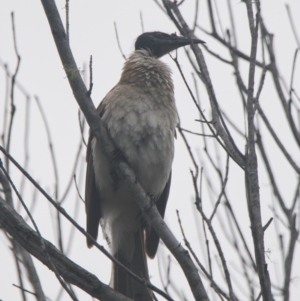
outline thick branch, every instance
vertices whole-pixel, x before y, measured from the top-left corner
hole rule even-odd
[[[103,301],[108,300],[113,301],[111,300],[129,301],[130,299],[116,292],[108,286],[99,281],[97,277],[82,268],[73,262],[64,255],[49,242],[44,239],[44,244],[49,255],[60,275],[68,282],[75,285],[94,297]],[[45,252],[41,243],[41,239],[38,234],[29,227],[20,215],[19,215],[0,197],[0,226],[4,229],[25,249],[50,269],[53,270],[52,266],[45,256]]]
[[[269,275],[265,259],[264,234],[261,217],[260,198],[259,190],[258,167],[255,146],[255,128],[254,124],[255,108],[254,90],[255,74],[255,64],[257,51],[258,35],[258,24],[260,19],[258,10],[256,18],[256,23],[255,23],[252,5],[252,1],[247,0],[246,3],[249,25],[251,36],[251,50],[248,82],[247,113],[248,121],[247,146],[246,165],[245,176],[247,196],[248,208],[250,219],[257,269],[261,288],[262,296],[264,301],[269,301],[273,300]]]

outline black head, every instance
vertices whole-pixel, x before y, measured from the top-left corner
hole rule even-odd
[[[188,38],[179,36],[175,34],[170,35],[162,32],[147,32],[140,35],[137,39],[135,45],[135,50],[145,49],[150,51],[151,55],[158,58],[161,57],[171,51],[183,46],[189,45],[190,41]],[[204,41],[197,39],[192,39],[193,43],[197,44],[200,43],[205,43]]]

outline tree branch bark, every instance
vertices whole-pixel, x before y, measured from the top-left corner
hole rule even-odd
[[[47,251],[60,275],[68,282],[75,285],[94,297],[98,299],[110,301],[114,300],[123,301],[129,301],[130,299],[118,293],[108,286],[99,281],[97,277],[87,271],[69,259],[47,240],[43,239]],[[13,209],[0,197],[0,226],[8,232],[21,246],[45,265],[51,270],[53,270],[52,266],[45,256],[45,252],[41,243],[41,239],[38,234],[29,227],[20,215]]]
[[[252,0],[247,0],[246,3],[249,25],[251,36],[251,49],[249,71],[248,81],[247,110],[247,118],[248,127],[246,153],[246,164],[245,177],[247,197],[248,209],[249,214],[256,261],[262,296],[264,301],[269,301],[273,300],[271,289],[271,285],[267,265],[265,259],[264,236],[261,215],[260,198],[259,187],[258,168],[255,144],[255,128],[254,123],[255,109],[256,107],[254,95],[255,71],[255,66],[257,50],[258,34],[260,15],[259,7],[256,18],[256,24],[255,22],[252,4]]]

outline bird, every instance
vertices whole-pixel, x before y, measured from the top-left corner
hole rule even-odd
[[[143,33],[136,39],[134,51],[125,62],[119,82],[111,89],[97,107],[97,111],[105,125],[118,153],[134,172],[137,180],[158,210],[161,216],[164,217],[170,189],[174,151],[174,141],[178,119],[174,96],[174,87],[170,68],[160,58],[171,51],[190,44],[191,40],[196,44],[205,42],[198,40],[156,31]],[[87,163],[85,195],[85,204],[87,220],[86,227],[87,231],[96,241],[100,224],[113,256],[121,263],[142,279],[149,280],[146,254],[151,258],[155,257],[159,243],[159,236],[143,217],[130,190],[114,169],[101,148],[101,141],[96,140],[91,130],[88,141],[86,159]],[[111,282],[112,287],[119,292],[134,300],[149,301],[154,300],[152,294],[144,284],[134,279],[118,265],[113,263]],[[87,238],[87,245],[90,249],[93,245],[93,241]]]

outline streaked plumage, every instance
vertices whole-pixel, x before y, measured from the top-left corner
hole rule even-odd
[[[177,116],[174,98],[174,89],[169,66],[157,59],[169,51],[188,44],[187,39],[158,32],[142,34],[137,40],[135,52],[126,61],[119,83],[107,94],[97,109],[108,130],[111,137],[121,155],[135,173],[137,179],[147,193],[154,201],[161,215],[164,216],[171,180],[171,170],[174,153],[174,138]],[[113,255],[120,261],[141,277],[148,279],[145,250],[151,258],[155,256],[159,242],[159,238],[153,229],[144,220],[128,188],[111,167],[98,142],[90,133],[87,155],[86,200],[87,230],[93,237],[97,239],[99,221],[109,242]],[[113,266],[113,288],[135,300],[152,300],[151,295],[143,285],[135,281],[117,266]],[[88,247],[92,245],[88,239]],[[195,43],[202,42],[195,39]]]

